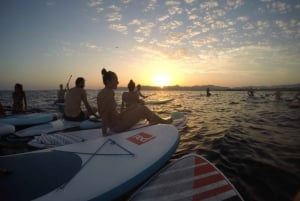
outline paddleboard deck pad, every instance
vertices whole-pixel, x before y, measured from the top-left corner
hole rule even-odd
[[[44,134],[48,134],[53,133],[67,129],[74,128],[78,127],[79,129],[80,122],[73,121],[69,121],[62,119],[57,119],[59,120],[51,121],[51,122],[38,125],[29,127],[21,130],[16,131],[14,134],[19,137],[26,137],[39,135]]]
[[[185,200],[198,201],[202,200],[209,201],[244,201],[240,194],[220,170],[219,170],[211,163],[202,156],[194,154],[190,154],[184,156],[169,164],[165,167],[149,180],[131,196],[130,201],[147,201],[166,200],[170,201],[175,200]]]
[[[167,162],[178,146],[179,140],[179,134],[176,128],[170,125],[155,125],[138,129],[106,137],[98,138],[94,140],[42,150],[7,156],[0,156],[0,161],[1,167],[9,170],[10,174],[1,175],[0,186],[0,197],[4,200],[61,200],[65,201],[82,200],[112,200],[123,195],[141,184]]]

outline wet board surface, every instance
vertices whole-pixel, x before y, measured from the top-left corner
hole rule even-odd
[[[209,201],[242,201],[243,199],[235,188],[220,170],[219,170],[211,163],[202,156],[194,154],[190,154],[185,156],[184,156],[169,164],[149,180],[131,196],[130,201],[147,201],[166,200],[170,201],[174,200]]]
[[[173,125],[153,125],[148,127],[138,129],[106,137],[98,138],[94,140],[37,151],[9,156],[1,156],[0,161],[1,167],[10,170],[11,174],[3,175],[0,181],[0,197],[9,200],[61,200],[65,201],[72,200],[88,200],[92,199],[103,200],[112,200],[126,193],[139,185],[159,169],[162,165],[166,163],[177,148],[179,141],[179,136],[178,131]]]

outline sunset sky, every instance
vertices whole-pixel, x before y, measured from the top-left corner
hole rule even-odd
[[[76,77],[83,76],[86,80],[86,88],[94,89],[103,88],[101,73],[102,67],[114,71],[118,74],[120,86],[126,86],[130,79],[143,85],[176,85],[187,86],[211,84],[230,87],[256,85],[271,85],[300,83],[300,0],[294,0],[175,0],[71,0],[2,0],[0,10],[0,52],[0,67],[1,71],[0,90],[13,89],[14,84],[18,82],[23,84],[25,89],[57,89],[60,83],[65,84],[72,74],[70,86],[74,85]]]

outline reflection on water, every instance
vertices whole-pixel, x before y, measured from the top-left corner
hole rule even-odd
[[[280,201],[291,200],[300,187],[300,108],[289,108],[287,101],[274,101],[274,96],[266,96],[268,92],[257,92],[260,98],[254,99],[248,99],[245,92],[216,92],[212,91],[212,96],[206,97],[205,91],[201,92],[177,91],[166,92],[162,91],[142,91],[146,94],[154,94],[148,99],[174,98],[174,100],[168,104],[148,106],[162,116],[166,117],[172,112],[177,111],[185,113],[188,117],[189,121],[187,127],[181,131],[181,141],[177,150],[171,160],[175,159],[187,153],[197,153],[204,156],[215,164],[232,182],[240,192],[246,201],[272,201],[276,200]],[[29,106],[42,109],[48,111],[56,111],[56,107],[53,105],[56,95],[56,91],[27,91]],[[10,104],[11,92],[1,92],[1,104],[6,105]],[[89,101],[92,105],[96,105],[96,97],[99,90],[88,90]],[[292,92],[286,92],[283,98],[289,98],[293,96]],[[120,101],[122,91],[116,91],[116,98]]]

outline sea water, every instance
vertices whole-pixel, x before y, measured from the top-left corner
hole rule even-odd
[[[145,95],[153,94],[147,99],[175,98],[172,102],[160,105],[148,106],[162,117],[167,117],[173,112],[177,111],[186,114],[189,120],[187,126],[181,132],[181,140],[179,146],[170,161],[189,153],[196,153],[205,157],[217,166],[230,180],[236,187],[246,201],[290,201],[300,189],[300,108],[288,108],[289,101],[293,96],[295,92],[283,92],[283,101],[275,101],[271,92],[256,92],[257,98],[249,99],[246,92],[240,91],[236,92],[230,91],[212,91],[211,97],[206,97],[205,91],[165,91],[142,91]],[[26,91],[28,107],[50,112],[57,112],[57,107],[53,104],[56,98],[56,91],[51,90],[47,91]],[[2,105],[7,106],[11,105],[11,92],[2,90],[0,98]],[[98,90],[87,90],[88,100],[92,106],[96,106],[96,99]],[[120,104],[122,90],[116,90],[116,98]]]

